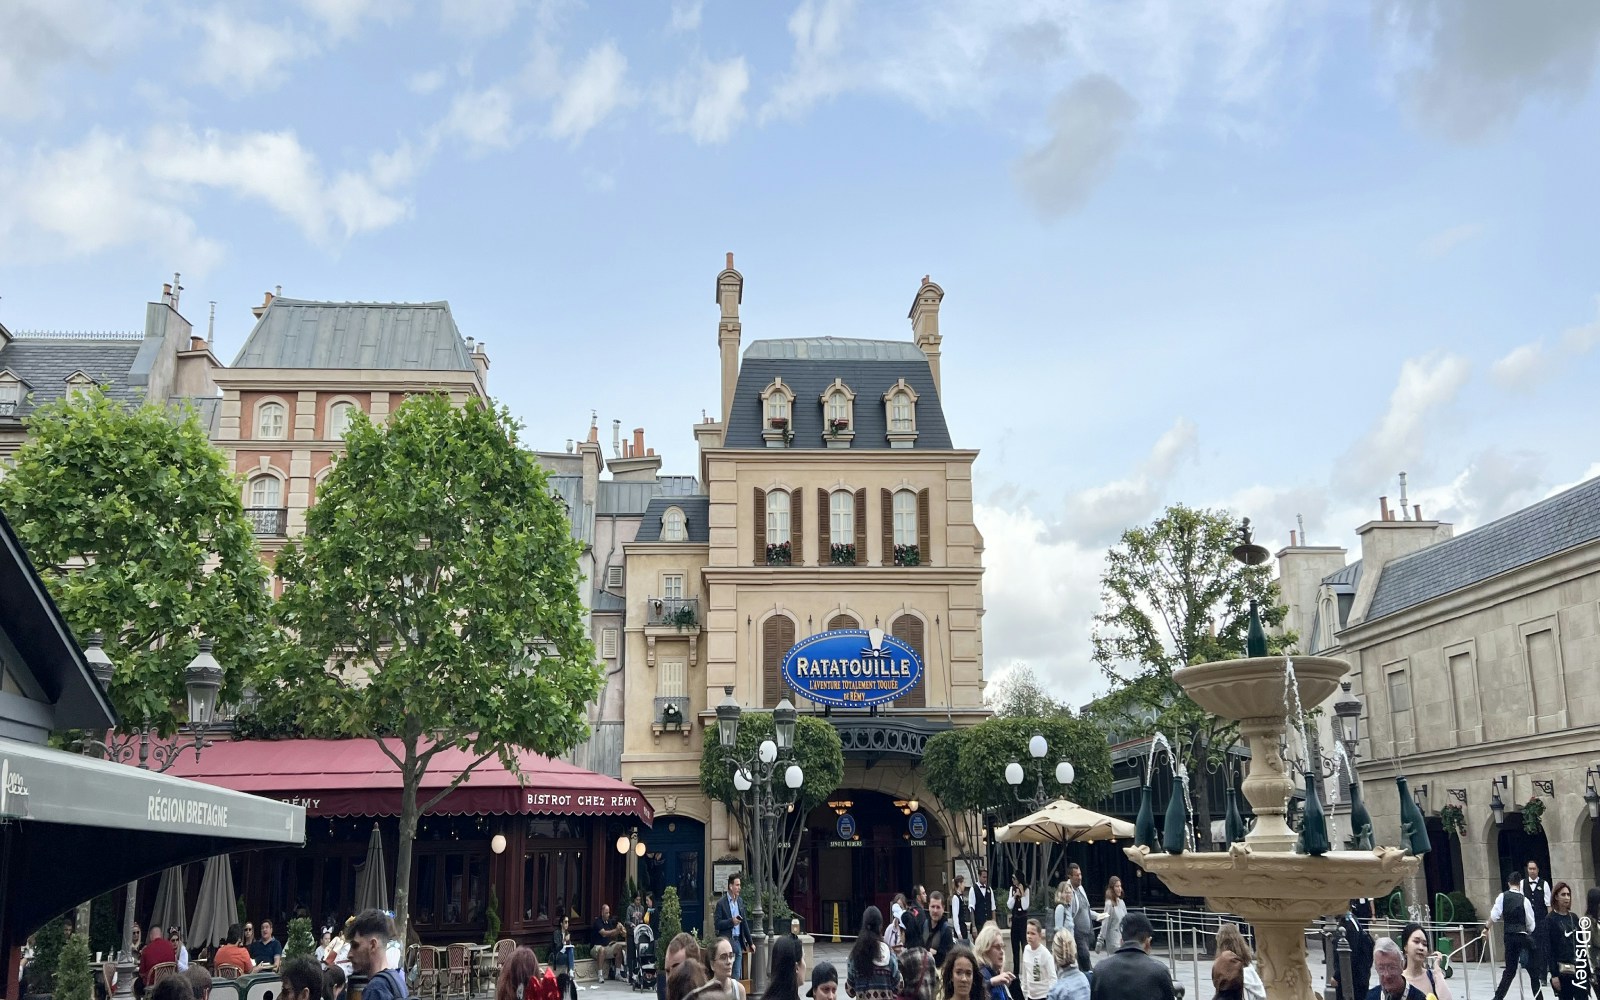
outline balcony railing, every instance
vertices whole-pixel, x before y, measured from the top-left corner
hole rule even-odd
[[[243,509],[252,526],[253,532],[256,536],[284,536],[286,532],[287,516],[287,508],[249,507]]]
[[[651,597],[647,603],[647,626],[668,627],[675,627],[681,630],[699,627],[701,623],[698,598],[671,598]]]

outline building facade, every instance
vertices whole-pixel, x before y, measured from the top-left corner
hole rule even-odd
[[[1428,823],[1433,848],[1414,891],[1432,903],[1437,893],[1464,892],[1484,916],[1507,872],[1533,860],[1551,877],[1583,888],[1600,881],[1600,832],[1591,810],[1600,811],[1600,664],[1600,479],[1594,479],[1457,537],[1449,525],[1381,507],[1380,517],[1358,528],[1362,559],[1324,575],[1316,589],[1306,649],[1351,661],[1355,692],[1364,704],[1359,762],[1364,796],[1382,842],[1398,837],[1398,799],[1394,776],[1405,774]],[[1446,831],[1458,809],[1463,830]]]
[[[730,258],[716,282],[722,418],[696,425],[703,495],[652,498],[635,542],[626,545],[626,722],[622,775],[646,793],[657,815],[643,881],[680,887],[686,926],[697,926],[717,889],[714,863],[736,864],[745,849],[726,809],[701,792],[699,769],[706,730],[727,690],[745,709],[769,709],[788,696],[802,712],[826,715],[843,740],[847,769],[833,802],[810,815],[789,895],[793,907],[811,927],[839,901],[851,928],[866,901],[886,906],[892,894],[920,881],[937,889],[953,874],[950,818],[923,782],[918,763],[928,735],[983,719],[982,539],[973,521],[972,468],[977,452],[955,447],[941,407],[939,308],[944,291],[925,279],[911,306],[914,341],[817,339],[755,341],[740,354],[743,279]],[[787,685],[780,668],[785,653],[807,635],[845,628],[881,629],[914,649],[923,667],[918,684],[891,705],[872,709],[824,709]],[[844,811],[853,816],[858,850],[829,850]],[[912,840],[907,820],[923,824],[924,834]]]

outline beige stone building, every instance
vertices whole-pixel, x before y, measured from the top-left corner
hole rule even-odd
[[[1285,580],[1328,569],[1302,613],[1309,623],[1301,647],[1351,661],[1355,691],[1364,704],[1359,763],[1364,795],[1382,841],[1398,838],[1396,773],[1405,773],[1427,819],[1434,849],[1424,865],[1426,894],[1464,890],[1484,916],[1507,870],[1536,860],[1547,875],[1585,889],[1600,880],[1600,831],[1590,811],[1600,806],[1600,657],[1600,479],[1594,479],[1492,523],[1454,537],[1450,525],[1421,519],[1419,510],[1391,512],[1384,503],[1378,519],[1358,527],[1362,559],[1345,567],[1341,550],[1292,547],[1279,554]],[[1445,834],[1439,814],[1450,805],[1462,810],[1466,828],[1458,837]],[[1540,831],[1524,831],[1524,806],[1537,796],[1544,807]]]
[[[656,496],[626,554],[626,720],[622,775],[647,794],[657,812],[645,882],[677,885],[685,901],[685,926],[699,926],[716,889],[713,862],[737,860],[744,847],[724,808],[701,794],[698,774],[703,737],[726,690],[746,709],[769,709],[788,696],[801,711],[826,715],[845,743],[846,772],[833,807],[821,806],[808,818],[789,901],[812,927],[840,901],[852,927],[866,900],[886,907],[892,894],[920,881],[939,888],[953,872],[950,818],[922,782],[918,761],[929,734],[983,719],[982,540],[973,521],[972,467],[977,452],[955,446],[941,406],[939,286],[925,280],[911,303],[912,341],[823,338],[742,342],[739,312],[744,282],[731,257],[716,282],[722,418],[696,425],[703,496]],[[802,698],[787,684],[780,666],[787,650],[814,633],[843,628],[881,629],[913,647],[923,665],[919,683],[895,703],[872,709],[827,709]],[[848,812],[858,831],[850,850],[837,848],[841,812]],[[926,834],[912,841],[910,824],[926,822]]]

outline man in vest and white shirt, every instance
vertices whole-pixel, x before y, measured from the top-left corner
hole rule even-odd
[[[952,924],[957,939],[970,940],[971,934],[969,926],[971,918],[971,907],[966,894],[965,880],[963,875],[957,874],[954,879],[953,889],[948,900],[950,914],[949,918]]]
[[[1520,892],[1521,878],[1514,870],[1506,876],[1506,890],[1496,899],[1485,927],[1487,933],[1495,922],[1503,922],[1506,964],[1493,1000],[1504,1000],[1514,980],[1519,963],[1527,970],[1534,997],[1540,996],[1532,934],[1535,925],[1534,910],[1527,898]]]
[[[1529,902],[1533,909],[1535,926],[1542,922],[1549,910],[1552,900],[1552,887],[1550,881],[1541,878],[1539,866],[1536,861],[1528,861],[1525,866],[1526,876],[1518,889]]]

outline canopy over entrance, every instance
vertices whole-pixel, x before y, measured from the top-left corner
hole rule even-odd
[[[172,771],[201,782],[301,805],[311,817],[382,816],[401,814],[402,783],[399,768],[372,739],[326,740],[239,741],[210,745],[198,761],[186,756]],[[519,776],[494,759],[482,763],[426,814],[431,815],[523,815],[632,816],[649,826],[654,812],[643,794],[630,784],[530,752],[517,754]],[[452,747],[435,755],[421,782],[418,801],[424,803],[446,787],[477,757]],[[397,755],[404,755],[397,739],[385,741]]]
[[[232,851],[304,843],[305,811],[296,806],[25,743],[0,738],[0,903],[0,940],[15,941],[77,903],[166,867]]]

